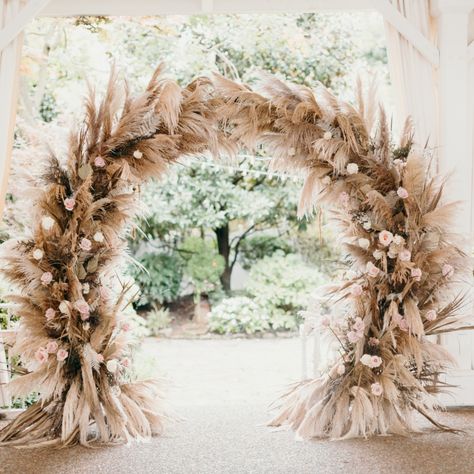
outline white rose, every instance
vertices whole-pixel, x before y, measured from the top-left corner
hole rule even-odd
[[[397,235],[394,236],[393,241],[396,245],[403,245],[405,243],[405,239],[401,236],[397,234]]]
[[[379,233],[379,240],[381,244],[385,246],[389,246],[391,243],[393,239],[393,235],[390,231],[384,230]]]
[[[372,356],[369,354],[364,354],[360,359],[360,361],[362,364],[367,366],[370,367],[372,366]]]
[[[44,255],[44,252],[40,249],[35,249],[33,253],[33,255],[34,259],[38,260],[38,261],[42,259]]]
[[[364,238],[359,238],[358,243],[361,248],[366,249],[370,246],[370,241],[368,239]]]
[[[68,314],[69,312],[69,307],[67,302],[66,301],[62,301],[59,306],[59,308],[60,312],[64,314]]]
[[[355,163],[349,163],[347,166],[347,173],[351,175],[353,174],[357,174],[359,170],[358,165]]]
[[[363,227],[366,231],[367,230],[371,229],[371,222],[369,221],[363,223]]]
[[[332,133],[328,131],[324,133],[323,138],[326,140],[330,140],[332,137]]]
[[[118,367],[118,362],[116,359],[112,359],[108,361],[107,362],[106,366],[107,370],[111,373],[115,373],[117,371]]]
[[[136,159],[141,159],[143,155],[143,153],[139,150],[135,150],[133,154],[133,157]]]
[[[100,243],[104,241],[104,237],[102,233],[103,232],[96,232],[93,237],[94,241]]]
[[[329,176],[325,176],[322,180],[322,183],[325,185],[329,185],[331,182],[331,178]]]
[[[41,224],[44,230],[51,230],[54,225],[55,222],[54,219],[49,216],[42,217]]]

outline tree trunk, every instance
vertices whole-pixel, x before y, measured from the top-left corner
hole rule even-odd
[[[229,227],[228,223],[223,226],[214,230],[217,238],[218,251],[220,255],[224,258],[225,262],[225,267],[220,279],[224,290],[228,293],[231,289],[231,275],[232,271],[229,260],[230,258],[230,246],[229,231]]]

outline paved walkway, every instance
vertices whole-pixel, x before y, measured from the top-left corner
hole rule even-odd
[[[268,417],[267,407],[287,384],[299,379],[299,345],[296,339],[272,340],[193,340],[147,341],[143,349],[155,356],[160,367],[160,375],[171,378],[167,394],[172,410],[183,420],[170,426],[164,436],[145,444],[93,449],[77,447],[65,450],[28,450],[0,449],[0,472],[10,474],[54,474],[97,473],[168,474],[280,473],[284,474],[310,473],[314,474],[333,473],[461,474],[474,472],[474,414],[465,412],[444,414],[443,420],[466,430],[464,436],[433,432],[428,427],[424,433],[409,438],[389,437],[367,440],[297,442],[289,431],[271,431],[264,425]]]

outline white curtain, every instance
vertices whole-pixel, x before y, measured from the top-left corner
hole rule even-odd
[[[427,59],[407,40],[392,26],[386,20],[385,24],[389,66],[392,87],[394,91],[396,112],[395,120],[396,128],[400,131],[407,116],[411,116],[415,126],[415,142],[422,147],[428,142],[428,146],[435,151],[438,144],[438,102],[436,76],[436,71],[431,62]],[[437,33],[436,23],[430,15],[429,0],[391,0],[392,5],[428,39],[436,45]]]

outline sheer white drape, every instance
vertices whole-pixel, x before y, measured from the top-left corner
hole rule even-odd
[[[407,116],[412,116],[416,131],[415,140],[419,146],[424,146],[428,140],[429,148],[437,148],[439,139],[438,104],[436,70],[428,60],[406,39],[390,24],[385,20],[388,57],[391,80],[395,98],[396,114],[395,121],[397,129],[400,131]],[[430,9],[429,0],[391,0],[392,5],[428,39],[436,45],[437,33],[436,23],[430,15]]]

